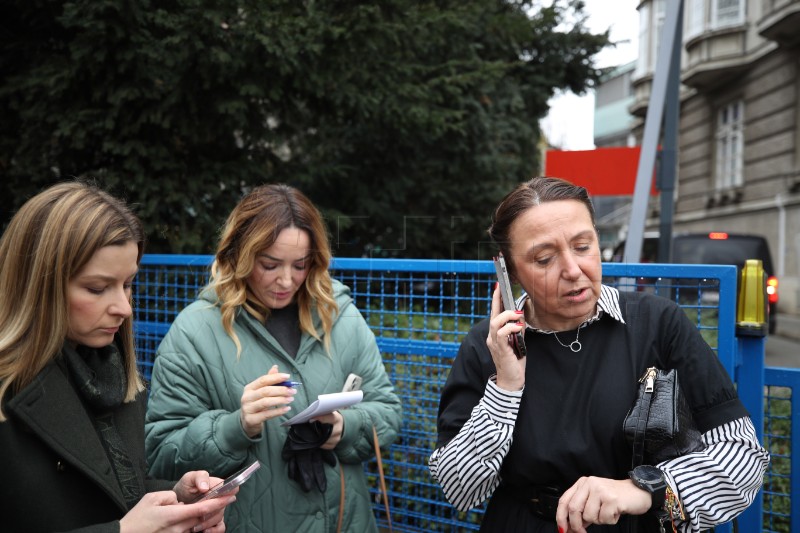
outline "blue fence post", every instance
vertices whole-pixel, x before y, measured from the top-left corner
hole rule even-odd
[[[738,395],[750,415],[759,441],[764,442],[765,337],[768,329],[766,282],[766,274],[760,260],[747,260],[740,274],[741,281],[738,288],[736,328],[738,343],[736,380],[738,384]],[[739,516],[739,523],[743,531],[757,531],[761,529],[763,506],[763,484],[751,505]]]
[[[800,495],[800,439],[792,439],[800,430],[800,407],[796,399],[800,386],[800,368],[766,367],[765,372],[765,381],[769,387],[786,388],[791,391],[790,396],[781,397],[780,401],[791,403],[791,411],[788,417],[789,435],[775,434],[771,427],[775,423],[788,421],[782,416],[775,416],[770,405],[765,435],[771,445],[772,463],[767,475],[770,483],[768,498],[764,504],[765,511],[763,531],[777,531],[776,522],[781,521],[783,526],[788,520],[788,532],[800,532],[800,513],[791,511],[798,508],[797,499]],[[775,488],[775,481],[788,477],[789,486],[786,491]],[[776,509],[776,504],[787,498],[789,499],[788,511],[784,508]],[[785,466],[788,461],[789,472],[776,466],[780,462]]]
[[[746,336],[738,338],[738,353],[740,362],[737,375],[738,393],[742,402],[749,413],[755,428],[759,441],[764,443],[764,414],[765,358],[765,337]],[[746,509],[739,517],[739,532],[762,531],[763,502],[763,486],[751,506]]]

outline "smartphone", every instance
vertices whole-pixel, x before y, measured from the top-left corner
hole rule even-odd
[[[513,295],[511,289],[511,285],[504,258],[502,254],[493,258],[498,281],[498,288],[501,294],[504,310],[515,310]],[[518,332],[508,336],[510,345],[518,359],[526,356],[526,348],[524,340],[524,332]]]
[[[344,388],[343,386],[342,392],[348,392],[353,391],[360,390],[363,379],[359,376],[353,373],[350,373],[345,381]]]
[[[245,482],[254,472],[260,468],[260,462],[257,460],[251,464],[241,469],[213,487],[191,503],[195,503],[209,499],[226,495],[234,489]]]

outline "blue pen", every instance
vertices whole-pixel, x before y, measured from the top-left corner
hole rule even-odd
[[[289,381],[285,381],[277,384],[278,386],[282,386],[294,388],[295,387],[300,386],[303,384],[301,382]]]

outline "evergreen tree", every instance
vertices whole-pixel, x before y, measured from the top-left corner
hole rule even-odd
[[[3,222],[29,197],[48,185],[72,176],[88,176],[136,205],[149,233],[149,252],[211,253],[221,224],[244,190],[264,182],[285,182],[300,188],[316,202],[328,219],[336,254],[473,259],[490,256],[483,244],[493,205],[518,182],[532,176],[538,166],[538,120],[547,113],[547,101],[558,88],[582,93],[599,78],[592,58],[608,41],[607,34],[593,34],[585,28],[580,1],[557,1],[551,6],[507,0],[414,1],[280,0],[95,0],[89,1],[7,0],[0,10],[0,166]]]

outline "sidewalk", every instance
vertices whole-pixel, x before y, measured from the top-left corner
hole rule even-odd
[[[778,313],[776,319],[776,335],[796,340],[800,340],[800,316],[793,315],[782,313]]]

